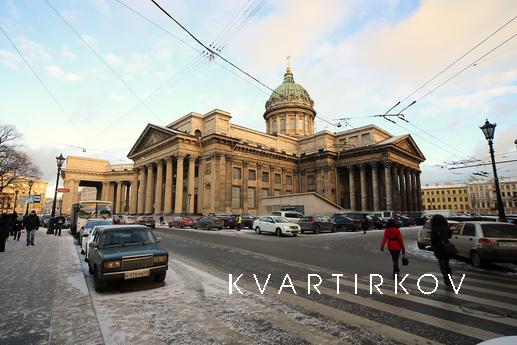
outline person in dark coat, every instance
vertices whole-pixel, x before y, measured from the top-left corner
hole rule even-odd
[[[438,214],[432,216],[430,220],[431,236],[431,245],[439,264],[440,270],[443,276],[444,282],[448,288],[451,284],[448,275],[452,275],[452,271],[449,264],[450,256],[446,248],[446,244],[449,242],[449,238],[452,236],[452,232],[446,219],[444,216]]]
[[[40,225],[39,217],[37,216],[35,211],[32,211],[29,216],[27,216],[24,222],[24,224],[27,234],[27,240],[26,244],[27,246],[31,245],[34,246],[34,243],[35,233],[38,229]]]
[[[393,267],[393,276],[398,275],[400,272],[398,264],[399,259],[401,250],[403,255],[405,254],[405,248],[402,236],[400,231],[394,219],[389,219],[384,234],[383,239],[381,243],[381,251],[385,251],[384,250],[386,243],[392,257]]]
[[[14,232],[13,239],[19,241],[21,236],[21,232],[24,227],[22,215],[18,215],[14,223]]]
[[[3,213],[0,217],[0,252],[5,252],[5,246],[6,240],[9,236],[11,228],[11,221],[10,216],[5,213]]]

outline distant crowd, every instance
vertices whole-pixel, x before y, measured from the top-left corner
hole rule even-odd
[[[40,220],[35,211],[32,211],[30,214],[23,216],[14,212],[10,214],[4,213],[0,216],[0,252],[5,252],[5,245],[11,235],[13,240],[14,241],[20,241],[22,230],[26,230],[26,246],[35,246],[35,235],[40,226]]]

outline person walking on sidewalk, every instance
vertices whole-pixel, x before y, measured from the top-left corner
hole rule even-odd
[[[392,258],[393,266],[393,276],[398,275],[400,272],[398,263],[401,250],[403,255],[405,255],[405,248],[402,236],[400,231],[397,226],[396,222],[392,219],[389,219],[384,234],[383,239],[381,243],[381,251],[383,251],[387,241],[387,246]]]
[[[236,230],[239,231],[241,230],[242,220],[242,218],[240,214],[238,216],[237,214],[236,223]]]
[[[35,211],[33,210],[28,217],[26,217],[24,225],[27,233],[27,240],[26,244],[27,246],[31,245],[34,246],[34,243],[35,233],[38,229],[40,225],[39,217],[37,216]]]
[[[21,236],[21,232],[24,227],[23,219],[22,215],[18,215],[15,221],[14,228],[15,229],[14,236],[13,240],[15,240],[19,241]]]
[[[448,288],[451,284],[448,275],[452,275],[452,271],[449,264],[449,260],[451,259],[451,254],[447,248],[447,246],[452,235],[452,232],[445,217],[441,215],[437,214],[432,216],[430,220],[431,234],[431,244],[434,254],[438,261],[441,273],[442,273],[445,285]]]
[[[0,252],[5,252],[5,246],[6,240],[9,236],[11,228],[11,225],[10,216],[5,213],[3,213],[0,217]]]

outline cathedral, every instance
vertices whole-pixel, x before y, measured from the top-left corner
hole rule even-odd
[[[374,125],[370,125],[335,133],[327,131],[315,132],[315,116],[314,102],[305,88],[296,83],[289,65],[282,81],[266,102],[263,116],[266,124],[266,133],[233,124],[231,114],[223,110],[215,109],[205,114],[190,113],[167,125],[148,124],[129,152],[127,157],[133,161],[132,165],[111,165],[105,161],[70,156],[63,174],[65,186],[72,191],[63,196],[63,212],[68,214],[72,204],[78,200],[78,186],[96,186],[98,191],[98,199],[113,201],[115,213],[166,215],[184,213],[260,213],[262,201],[275,196],[315,193],[319,197],[345,210],[360,211],[390,210],[408,212],[422,210],[419,165],[426,159],[410,135],[395,136]]]

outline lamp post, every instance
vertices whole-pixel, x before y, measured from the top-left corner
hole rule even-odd
[[[13,214],[16,210],[17,200],[18,193],[19,195],[19,191],[17,188],[15,191],[15,196],[13,208]]]
[[[29,206],[31,193],[32,187],[34,183],[34,182],[31,178],[28,182],[29,186],[29,191],[27,201],[26,210],[25,215],[28,216],[29,210]]]
[[[485,124],[479,128],[482,130],[485,137],[488,142],[494,176],[494,180],[496,191],[498,214],[499,221],[506,221],[505,211],[501,194],[497,172],[494,154],[493,141],[496,124],[491,124],[486,120]]]
[[[61,153],[56,159],[57,167],[57,173],[55,190],[53,202],[52,206],[51,217],[49,222],[49,226],[47,228],[47,234],[53,234],[54,232],[54,221],[56,208],[57,198],[57,194],[58,190],[59,180],[61,169],[64,163],[65,159]]]
[[[192,195],[190,192],[188,195],[188,205],[187,210],[188,208],[188,213],[194,213],[191,211],[194,211],[190,209],[190,204],[191,206],[190,202]]]

